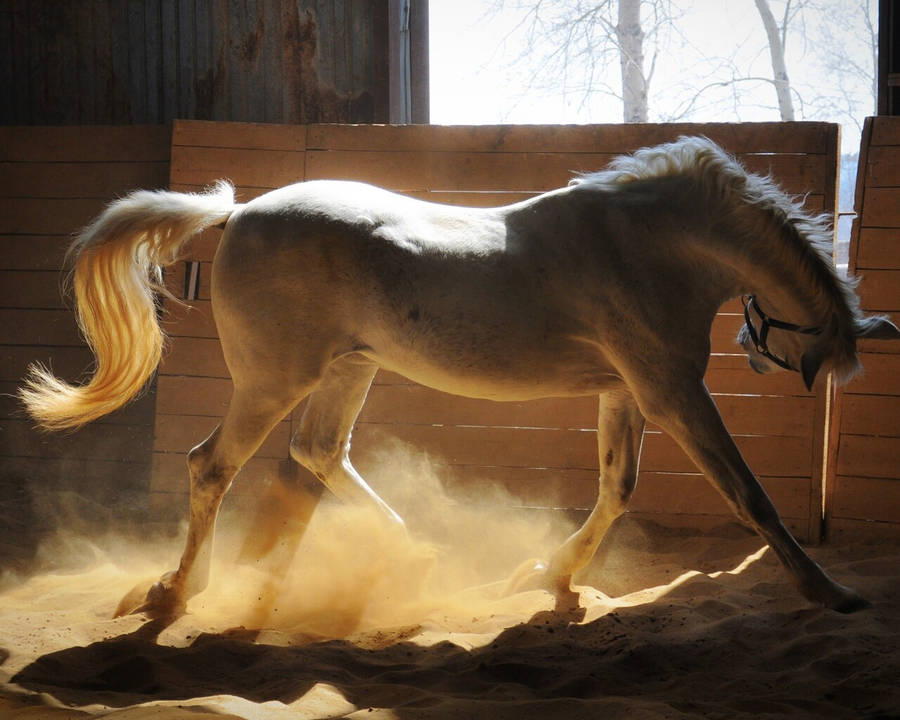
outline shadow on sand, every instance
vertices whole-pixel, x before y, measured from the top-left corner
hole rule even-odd
[[[340,639],[285,647],[261,643],[259,632],[243,629],[198,636],[189,647],[175,648],[156,642],[166,623],[152,620],[133,633],[44,655],[12,677],[12,682],[74,707],[98,702],[116,709],[147,702],[231,695],[256,703],[276,701],[291,705],[322,682],[332,687],[357,709],[388,708],[394,718],[653,717],[699,717],[712,715],[734,717],[890,717],[896,698],[880,696],[877,688],[889,687],[899,663],[884,662],[891,648],[849,649],[840,634],[847,617],[816,609],[764,611],[758,607],[735,613],[731,598],[709,598],[698,604],[685,601],[708,579],[702,577],[682,584],[674,594],[647,605],[620,609],[587,623],[557,612],[537,613],[527,622],[507,629],[486,646],[468,649],[446,642],[423,646],[386,632],[380,645],[365,647]],[[795,681],[796,668],[815,663],[815,686]],[[882,606],[869,611],[891,614],[898,608]]]

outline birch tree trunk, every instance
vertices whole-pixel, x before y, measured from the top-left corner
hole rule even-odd
[[[782,121],[791,121],[795,120],[790,84],[787,72],[784,51],[784,46],[778,26],[767,0],[754,0],[761,17],[767,36],[773,72],[773,78],[778,100],[780,114]]]
[[[643,48],[644,33],[640,21],[640,0],[619,0],[618,9],[618,23],[615,29],[619,48],[623,96],[624,122],[629,123],[648,122],[648,92],[647,83],[643,70],[644,61]]]

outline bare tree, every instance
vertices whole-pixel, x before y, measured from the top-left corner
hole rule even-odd
[[[831,80],[827,86],[816,88],[809,101],[814,115],[854,124],[861,130],[863,116],[877,113],[877,73],[878,29],[877,6],[875,0],[821,0],[811,4],[819,31],[819,41],[815,44],[814,55]]]
[[[644,51],[643,46],[644,36],[640,16],[641,0],[618,0],[618,22],[614,29],[616,43],[619,50],[624,117],[626,123],[648,122],[648,90],[652,69],[648,75],[644,74]]]
[[[780,27],[777,23],[767,0],[755,0],[755,4],[762,20],[767,38],[773,73],[773,83],[776,91],[781,120],[792,122],[795,118],[790,85],[785,58],[785,47],[791,9],[791,0],[786,1],[783,20]]]
[[[709,53],[706,38],[696,32],[698,19],[709,10],[688,0],[493,0],[495,10],[520,10],[517,39],[521,44],[514,66],[531,69],[527,90],[551,90],[556,94],[579,97],[582,107],[599,95],[620,101],[624,122],[647,122],[650,117],[667,122],[732,116],[735,120],[771,112],[760,86],[773,87],[780,119],[812,118],[847,121],[867,113],[875,97],[861,103],[860,85],[874,86],[875,0],[752,0],[730,0],[727,9],[742,7],[759,15],[766,36],[762,43],[750,27],[726,27],[734,36],[733,50],[727,58]],[[798,56],[818,70],[826,67],[831,73],[825,82],[792,82],[788,62],[798,63]],[[663,63],[683,68],[683,72],[654,85],[655,71],[668,69]],[[766,54],[769,62],[764,70],[758,64]],[[680,23],[692,12],[692,22]],[[618,66],[618,79],[609,71]]]
[[[649,90],[660,48],[660,35],[673,23],[673,6],[671,0],[554,0],[497,0],[494,10],[513,9],[521,10],[524,16],[517,29],[525,32],[524,50],[516,60],[528,62],[534,69],[531,87],[541,85],[562,88],[565,93],[578,95],[584,103],[592,94],[601,93],[622,101],[624,122],[647,122],[649,115]],[[620,85],[616,88],[607,81],[607,68],[614,63],[620,66]],[[649,46],[651,58],[648,68],[644,60]]]

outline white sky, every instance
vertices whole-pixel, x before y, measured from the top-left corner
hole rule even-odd
[[[532,73],[527,58],[519,60],[523,47],[521,35],[513,32],[522,12],[510,9],[492,17],[486,14],[492,4],[491,0],[430,0],[431,123],[442,124],[549,123],[613,123],[622,121],[621,101],[595,92],[585,103],[583,92],[524,91]],[[771,66],[762,22],[752,0],[676,0],[683,13],[676,32],[664,39],[664,50],[657,62],[650,90],[650,121],[670,119],[678,106],[698,88],[710,82],[711,66],[703,58],[734,56],[744,73],[771,78]],[[824,66],[822,53],[799,33],[790,35],[787,44],[788,74],[805,102],[795,101],[796,119],[824,120],[843,123],[844,152],[856,152],[859,144],[859,129],[864,115],[874,112],[870,88],[858,79],[849,90],[860,98],[855,107],[856,122],[809,102],[825,88],[837,95],[837,82]],[[769,121],[779,119],[774,89],[767,83],[741,84],[746,93],[736,109],[729,89],[707,91],[687,121]],[[833,31],[839,38],[838,46],[857,62],[871,64],[866,46],[860,41],[861,31],[845,18],[836,17]],[[606,81],[613,87],[619,87],[619,64],[612,61]],[[782,2],[771,0],[774,14],[779,18]],[[850,12],[856,1],[846,0],[840,10]]]

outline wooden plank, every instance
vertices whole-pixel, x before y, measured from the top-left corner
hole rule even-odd
[[[859,234],[856,269],[863,270],[871,268],[876,269],[900,269],[900,232],[894,228],[861,228]]]
[[[62,266],[65,254],[72,240],[71,235],[22,235],[2,234],[0,238],[0,270],[59,270]]]
[[[185,455],[181,453],[153,453],[150,477],[150,492],[186,493],[190,487]],[[253,457],[245,464],[236,478],[228,495],[238,495],[247,494],[251,489],[254,481],[258,482],[269,476],[277,475],[280,460],[272,458],[259,458]]]
[[[705,515],[697,513],[691,514],[686,513],[677,515],[664,513],[628,512],[628,519],[644,520],[652,522],[663,527],[683,529],[687,528],[694,532],[718,532],[727,528],[727,532],[744,533],[750,532],[733,518],[721,515]],[[809,538],[806,519],[795,520],[787,517],[784,524],[799,542],[807,542]]]
[[[714,400],[731,433],[746,435],[767,435],[791,437],[808,437],[814,432],[814,420],[815,402],[814,398],[764,396],[729,395],[715,395]]]
[[[900,145],[896,146],[873,146],[869,148],[866,170],[865,181],[867,187],[900,187]]]
[[[760,436],[734,436],[736,443],[751,469],[759,476],[810,477],[812,453],[811,438]],[[642,471],[689,473],[697,473],[697,468],[676,443],[667,434],[649,432],[644,435],[641,459]]]
[[[307,179],[342,179],[362,181],[397,190],[457,191],[472,190],[548,190],[564,186],[577,172],[588,172],[601,168],[611,159],[610,155],[593,154],[523,153],[447,153],[430,150],[380,152],[362,151],[307,151]]]
[[[898,214],[898,206],[900,206],[900,189],[896,188],[872,187],[867,187],[865,193],[861,223],[863,227],[900,227],[900,214]]]
[[[871,144],[877,146],[900,145],[900,121],[895,117],[881,116],[872,118],[873,124]]]
[[[224,149],[216,148],[176,146],[172,148],[171,182],[198,185],[211,184],[220,179],[226,178],[239,185],[252,187],[273,188],[284,186],[304,179],[307,159],[302,151],[271,150],[228,148]]]
[[[0,457],[64,458],[77,460],[92,459],[112,459],[126,461],[141,457],[142,453],[148,452],[153,441],[147,427],[142,425],[108,424],[88,425],[73,434],[48,434],[35,432],[30,420],[6,419],[0,428]]]
[[[388,442],[399,440],[427,453],[436,455],[450,464],[489,466],[562,468],[596,470],[598,464],[596,433],[588,431],[549,429],[528,429],[449,427],[437,427],[422,425],[390,425],[357,423],[353,435],[353,448],[356,456],[361,458],[371,453],[377,453]]]
[[[710,391],[716,394],[737,394],[770,395],[801,397],[808,397],[812,395],[805,387],[801,378],[796,373],[780,372],[763,375],[755,373],[749,366],[746,356],[742,355],[730,355],[712,357],[705,379]]]
[[[0,381],[19,382],[25,374],[28,366],[33,362],[40,362],[52,368],[56,374],[71,381],[77,379],[92,365],[93,359],[87,347],[10,346],[0,346]]]
[[[0,232],[7,234],[44,235],[67,235],[81,229],[103,210],[106,204],[104,200],[92,198],[83,199],[57,198],[17,198],[10,201],[11,210],[0,216]]]
[[[307,179],[322,178],[359,180],[400,190],[461,191],[468,190],[547,190],[565,186],[571,178],[579,173],[596,171],[606,166],[613,156],[601,153],[494,153],[440,152],[429,149],[410,151],[307,151]],[[823,193],[826,173],[823,156],[754,155],[743,158],[748,169],[753,172],[772,175],[791,192]]]
[[[95,459],[81,460],[70,458],[13,458],[3,457],[3,465],[5,478],[38,488],[43,492],[60,490],[71,493],[80,493],[97,501],[120,502],[124,493],[132,492],[144,496],[149,483],[149,465],[145,462]]]
[[[829,540],[839,543],[847,543],[857,541],[871,542],[885,540],[893,542],[900,540],[900,523],[890,522],[880,522],[855,519],[835,518],[828,521],[828,532]]]
[[[181,304],[167,299],[164,304],[164,312],[161,325],[165,333],[173,338],[187,337],[194,338],[218,338],[218,335],[210,300],[196,300],[190,303]],[[180,341],[173,340],[173,344]]]
[[[706,514],[717,514],[728,517],[734,517],[733,513],[719,494],[701,474],[641,472],[635,492],[628,506],[629,511],[644,512],[663,512],[675,514],[697,513]],[[782,518],[806,518],[809,506],[809,479],[804,477],[764,477],[759,480],[775,504]]]
[[[171,339],[167,350],[160,365],[160,375],[180,375],[211,378],[226,378],[230,377],[222,352],[219,340],[215,338],[196,338],[180,337]]]
[[[529,402],[496,402],[452,396],[418,385],[373,385],[360,416],[360,422],[391,424],[426,424],[581,429],[595,429],[597,420],[597,401],[595,397],[538,400]],[[807,437],[812,431],[814,403],[813,398],[798,398],[731,396],[721,395],[714,398],[730,430],[740,434],[776,435]]]
[[[454,499],[483,503],[498,502],[529,506],[567,508],[592,508],[596,501],[598,480],[596,471],[572,469],[519,468],[466,466],[443,467],[438,465],[435,470],[450,496]],[[371,457],[355,463],[364,477],[377,475],[379,465]]]
[[[869,352],[859,354],[864,371],[844,387],[844,392],[849,393],[881,395],[900,395],[900,356],[893,354],[885,354]]]
[[[869,269],[860,273],[861,281],[858,287],[858,291],[863,309],[870,312],[894,312],[900,309],[900,270],[886,270]]]
[[[833,518],[846,518],[897,523],[900,518],[900,479],[883,479],[860,476],[838,476],[830,510]]]
[[[421,425],[395,425],[389,426],[358,423],[354,432],[354,450],[362,456],[378,450],[388,437],[400,440],[446,460],[449,464],[594,469],[598,467],[596,437],[592,432],[564,430],[454,427],[437,427]],[[811,441],[807,438],[739,436],[736,441],[752,468],[761,475],[810,477]],[[645,433],[641,464],[644,471],[674,472],[696,472],[695,466],[669,437],[661,434]]]
[[[172,135],[168,125],[73,125],[47,127],[35,126],[5,127],[0,129],[0,162],[168,162]]]
[[[838,475],[857,477],[886,478],[900,478],[900,444],[895,437],[878,437],[841,434],[836,469]]]
[[[0,307],[0,344],[38,346],[42,345],[55,346],[79,346],[84,345],[79,333],[74,315],[70,310],[13,309]]]
[[[894,341],[890,340],[860,339],[857,342],[857,350],[859,354],[866,353],[892,354],[895,355],[900,354],[900,345]],[[896,324],[897,318],[895,314],[893,319]]]
[[[0,163],[0,196],[11,198],[98,198],[105,201],[135,189],[153,189],[168,187],[169,165],[167,161],[125,163],[121,162],[62,162],[53,164],[29,162]]]
[[[716,353],[731,353],[742,352],[736,341],[738,334],[744,323],[744,315],[723,314],[719,313],[714,319],[711,330],[711,352]]]
[[[825,154],[830,124],[825,123],[674,123],[656,124],[557,126],[461,126],[447,127],[424,125],[396,126],[364,125],[309,125],[308,148],[355,151],[378,149],[415,150],[427,147],[435,150],[509,152],[607,152],[616,154],[633,151],[637,148],[675,140],[681,135],[703,134],[734,152],[770,153]]]
[[[0,307],[9,308],[36,309],[61,309],[65,307],[60,287],[60,274],[56,271],[0,271]]]
[[[892,396],[860,395],[845,393],[843,398],[841,420],[841,432],[853,435],[887,436],[900,438],[900,397]]]
[[[185,453],[208,437],[218,424],[215,418],[196,416],[157,414],[152,444],[154,452]],[[255,454],[256,457],[287,458],[291,432],[290,421],[279,422]]]
[[[213,378],[202,378],[160,375],[156,383],[157,414],[187,415],[199,415],[211,417],[223,417],[230,401],[233,386],[230,380]]]
[[[190,146],[194,147],[251,149],[277,151],[300,152],[306,150],[306,137],[308,129],[306,125],[292,125],[194,120],[180,120],[173,121],[172,147]]]
[[[830,190],[833,195],[833,179],[830,188],[828,179],[836,170],[833,165],[829,167],[828,155],[794,155],[784,154],[760,155],[748,154],[738,157],[748,171],[756,174],[769,175],[788,193],[799,194],[828,195]]]

